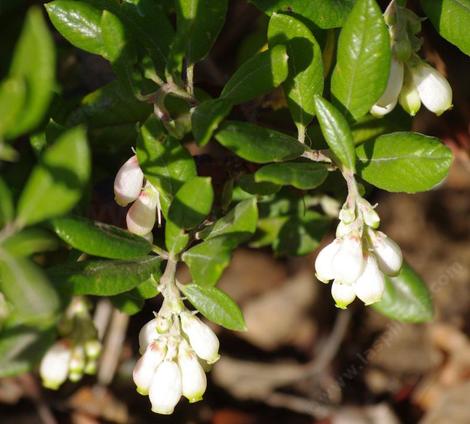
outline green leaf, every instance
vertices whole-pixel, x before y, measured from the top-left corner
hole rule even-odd
[[[305,129],[312,119],[315,113],[314,94],[322,94],[323,88],[323,67],[321,51],[316,39],[308,28],[300,20],[288,15],[274,13],[269,21],[268,34],[269,45],[285,44],[288,57],[289,74],[283,85],[292,117],[300,132],[304,133]]]
[[[458,47],[461,51],[470,56],[470,35],[467,29],[470,24],[470,0],[421,0],[422,7],[441,36]]]
[[[300,0],[249,0],[267,14],[270,15],[274,12],[292,12],[311,22],[314,25],[324,29],[340,27],[343,23],[354,4],[354,0]]]
[[[12,76],[0,82],[0,115],[2,118],[0,122],[0,137],[14,126],[24,104],[26,96],[26,85],[22,77],[16,76]]]
[[[424,282],[406,262],[397,277],[386,277],[385,291],[381,301],[372,305],[375,310],[390,318],[405,322],[417,323],[430,321],[433,317],[433,309],[431,296]]]
[[[16,137],[36,127],[41,121],[49,105],[53,92],[55,69],[55,54],[53,41],[43,17],[41,10],[37,7],[31,7],[28,11],[20,38],[15,48],[10,70],[10,76],[22,79],[26,84],[26,95],[25,100],[22,104],[22,112],[17,117],[14,124],[6,135],[10,137]]]
[[[118,309],[122,312],[128,315],[134,315],[139,312],[143,307],[145,303],[145,299],[139,295],[140,294],[134,289],[127,292],[119,294],[115,296],[111,296],[110,299],[114,307]]]
[[[150,117],[141,128],[137,143],[137,156],[141,167],[146,177],[150,182],[154,186],[159,190],[162,209],[164,215],[167,216],[169,206],[177,192],[183,185],[187,181],[196,175],[196,167],[193,159],[187,150],[182,146],[178,140],[169,136],[164,130],[161,124],[155,117]]]
[[[412,193],[430,190],[442,181],[447,176],[452,160],[452,154],[449,148],[444,145],[436,138],[409,132],[397,132],[378,137],[375,141],[367,142],[355,149],[360,162],[358,166],[360,176],[372,185],[391,192],[401,192]]]
[[[341,31],[338,44],[337,62],[332,75],[331,90],[333,96],[356,120],[367,113],[375,102],[379,99],[386,87],[389,73],[391,56],[390,47],[390,37],[380,9],[375,0],[357,0]]]
[[[342,114],[332,105],[320,96],[316,95],[315,102],[317,113],[317,117],[320,124],[321,130],[326,141],[332,152],[341,166],[354,172],[356,159],[354,148],[354,144],[351,132],[348,123]]]
[[[103,45],[101,25],[100,25],[102,10],[97,8],[86,2],[73,0],[55,0],[46,4],[45,7],[52,23],[59,33],[70,42],[74,46],[87,52],[106,56],[106,52]]]
[[[232,108],[232,102],[222,99],[211,99],[200,104],[194,109],[191,115],[192,130],[195,138],[198,144],[203,146],[209,142],[213,133],[218,127],[220,123],[230,112]]]
[[[76,295],[86,295],[111,296],[126,292],[136,287],[147,280],[152,276],[158,281],[161,274],[161,259],[156,256],[149,256],[138,259],[130,260],[88,261],[64,264],[51,268],[47,270],[49,276],[59,287],[64,286]]]
[[[115,226],[93,221],[79,217],[60,217],[52,220],[51,223],[54,230],[58,236],[72,247],[90,255],[113,259],[130,259],[142,257],[151,251],[152,245],[145,239]]]
[[[8,223],[12,221],[14,217],[14,210],[13,199],[12,194],[10,189],[2,178],[0,177],[0,227],[4,227]]]
[[[268,182],[255,182],[255,174],[246,174],[241,176],[238,180],[238,184],[241,189],[245,192],[250,194],[262,196],[269,195],[276,193],[281,189],[281,186]]]
[[[220,97],[235,104],[243,103],[257,97],[265,94],[271,91],[285,81],[288,75],[288,58],[285,46],[277,45],[271,49],[257,54],[241,65],[225,85]]]
[[[226,122],[218,132],[215,137],[220,144],[231,150],[238,156],[246,160],[257,163],[278,162],[297,158],[303,154],[305,150],[305,146],[294,138],[283,133],[273,130],[257,126],[253,124],[245,122]]]
[[[328,174],[327,168],[323,165],[309,161],[307,162],[288,162],[266,165],[259,169],[255,174],[255,181],[260,182],[269,182],[280,185],[291,185],[302,190],[308,190],[313,189],[321,185],[325,180]]]
[[[26,228],[16,233],[4,240],[1,246],[14,256],[29,256],[35,253],[56,250],[59,246],[59,241],[54,234],[44,229],[32,227],[33,228]]]
[[[20,225],[30,225],[68,212],[79,200],[90,173],[90,155],[84,129],[80,127],[76,127],[62,134],[54,144],[45,151],[40,162],[33,170],[19,199],[17,220]]]
[[[239,308],[233,300],[226,294],[220,290],[214,287],[205,287],[194,284],[190,284],[181,287],[184,294],[195,308],[204,316],[209,320],[230,330],[245,331],[246,325],[241,312]]]
[[[280,231],[289,218],[288,216],[279,216],[277,217],[273,217],[263,218],[258,220],[258,227],[256,232],[253,238],[250,242],[249,246],[255,248],[259,248],[271,245],[276,242],[279,236]]]
[[[16,257],[5,250],[0,249],[0,290],[5,296],[7,300],[12,306],[12,312],[16,322],[33,322],[43,320],[52,320],[58,312],[60,308],[60,301],[57,293],[39,268],[30,261],[21,257]]]

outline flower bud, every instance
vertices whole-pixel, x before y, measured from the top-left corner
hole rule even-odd
[[[367,305],[374,303],[381,300],[384,291],[385,285],[384,277],[378,266],[376,259],[373,255],[369,255],[367,258],[366,264],[363,272],[354,284],[354,289],[356,296],[360,299]]]
[[[401,249],[395,242],[380,231],[371,236],[373,252],[377,260],[380,270],[387,275],[397,275],[401,268],[403,260]]]
[[[411,75],[407,72],[402,90],[399,97],[399,102],[402,107],[406,112],[414,117],[419,110],[421,106],[421,102],[419,94],[413,82]]]
[[[346,224],[342,221],[340,221],[336,229],[336,237],[340,239],[343,238],[349,234],[357,228],[357,227],[356,223]]]
[[[97,340],[88,340],[85,344],[85,351],[87,358],[92,359],[97,359],[101,353],[102,347],[101,343]]]
[[[447,110],[452,107],[452,90],[448,82],[436,69],[424,62],[420,62],[417,66],[411,68],[414,84],[416,87],[422,102],[426,108],[437,115],[440,115]]]
[[[134,155],[126,162],[120,168],[115,178],[114,185],[115,201],[121,206],[126,206],[137,199],[140,193],[142,188],[144,175],[140,167],[136,156]]]
[[[315,261],[315,270],[317,279],[323,283],[327,283],[331,280],[335,278],[333,267],[333,259],[339,249],[340,245],[339,241],[336,238],[335,240],[323,248],[318,254]]]
[[[47,388],[57,390],[60,385],[64,383],[67,377],[69,369],[69,364],[71,356],[71,350],[64,342],[57,342],[48,350],[42,359],[40,366],[39,372],[42,380],[42,384]]]
[[[88,360],[85,366],[84,373],[88,375],[93,375],[96,373],[97,367],[97,361],[94,359],[90,359],[92,360]]]
[[[140,354],[144,354],[149,344],[153,341],[158,337],[157,328],[157,319],[155,318],[145,324],[141,329],[139,333],[139,350]]]
[[[147,183],[146,187],[140,194],[137,199],[132,205],[128,211],[126,219],[128,230],[132,233],[142,236],[151,232],[155,224],[156,218],[157,200],[158,202],[157,192],[150,183]]]
[[[149,392],[149,396],[152,406],[152,411],[156,413],[168,415],[173,413],[175,407],[182,395],[182,385],[180,367],[173,361],[164,360],[158,367],[153,377]]]
[[[356,235],[349,235],[340,240],[340,246],[336,254],[333,259],[333,272],[337,281],[347,284],[353,284],[363,271],[364,263],[361,239]]]
[[[380,222],[380,217],[368,201],[362,198],[361,198],[357,201],[361,211],[364,221],[366,225],[373,228],[377,228],[379,226]]]
[[[85,352],[84,348],[80,345],[79,346],[75,346],[72,350],[71,359],[70,357],[69,367],[70,373],[75,373],[82,374],[85,366]]]
[[[193,349],[200,358],[206,361],[210,364],[215,363],[219,358],[218,350],[219,348],[219,340],[212,330],[198,318],[188,311],[185,311],[180,314],[181,322],[183,330],[189,338],[190,344]]]
[[[190,347],[184,339],[180,344],[178,354],[178,363],[180,367],[182,379],[182,393],[189,401],[191,403],[201,400],[207,386],[207,381],[205,372],[200,363],[194,351]]]
[[[156,370],[159,365],[164,359],[166,351],[166,344],[161,338],[149,344],[144,354],[137,362],[133,371],[133,379],[139,393],[143,395],[148,395],[152,380]]]
[[[331,292],[332,296],[335,301],[337,307],[341,309],[346,309],[349,304],[353,302],[356,296],[353,286],[349,284],[342,283],[336,280],[334,280],[331,288]]]
[[[340,221],[346,223],[344,224],[349,224],[353,222],[354,221],[356,217],[354,209],[352,209],[343,205],[339,213],[339,217]]]

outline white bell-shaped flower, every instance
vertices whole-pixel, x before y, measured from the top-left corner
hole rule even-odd
[[[150,386],[149,394],[149,398],[152,405],[152,411],[156,413],[168,415],[173,413],[175,407],[181,398],[182,392],[182,387],[181,372],[179,366],[173,361],[165,360],[157,367]]]
[[[158,195],[156,190],[148,181],[145,187],[140,194],[137,199],[132,205],[128,211],[126,218],[127,227],[130,232],[142,236],[146,235],[152,231],[156,221],[156,215],[158,200]]]
[[[445,77],[440,74],[436,69],[424,62],[420,62],[419,64],[411,69],[414,84],[419,94],[421,101],[426,108],[437,115],[441,115],[444,112],[452,107],[452,89]]]
[[[340,240],[340,246],[336,254],[333,259],[333,272],[336,280],[347,284],[351,284],[355,282],[362,272],[364,267],[364,262],[361,238],[356,234],[353,233],[346,236]]]
[[[379,231],[375,232],[368,233],[371,235],[372,246],[373,252],[377,260],[380,270],[387,275],[397,275],[402,267],[403,258],[401,250],[397,243],[388,237],[382,232]]]
[[[335,240],[323,248],[318,254],[315,261],[315,270],[317,279],[323,283],[327,283],[331,280],[335,278],[333,267],[333,259],[339,249],[340,245],[339,241],[336,238]]]
[[[57,342],[48,350],[42,359],[39,370],[43,385],[47,388],[57,390],[60,385],[64,383],[67,378],[69,370],[69,364],[71,356],[71,350],[64,342]]]
[[[157,328],[158,321],[156,317],[145,324],[141,329],[138,336],[139,340],[139,353],[144,354],[149,344],[153,341],[158,337]]]
[[[384,277],[378,266],[376,259],[373,255],[369,255],[367,258],[365,267],[363,272],[354,284],[354,289],[356,296],[360,299],[367,305],[369,305],[381,300],[385,287]]]
[[[178,363],[180,367],[182,379],[182,393],[189,401],[191,403],[201,400],[206,389],[207,385],[207,380],[205,372],[200,363],[195,352],[192,349],[184,339],[180,344],[178,352]]]
[[[215,363],[219,358],[219,341],[217,337],[210,327],[201,321],[198,317],[194,316],[191,312],[183,311],[180,315],[182,328],[185,334],[188,336],[190,344],[193,349],[200,358],[206,361],[210,364]]]
[[[341,309],[346,309],[349,304],[353,302],[356,296],[353,285],[340,282],[341,281],[334,280],[331,288],[331,292],[332,296],[335,301],[337,307]]]
[[[142,357],[137,362],[133,371],[133,379],[139,393],[146,396],[149,392],[150,386],[156,370],[165,357],[166,349],[166,342],[162,339],[158,339],[149,344]]]
[[[144,175],[140,167],[136,156],[134,155],[122,165],[115,177],[114,185],[115,201],[121,206],[126,206],[137,199],[141,191],[143,183]]]

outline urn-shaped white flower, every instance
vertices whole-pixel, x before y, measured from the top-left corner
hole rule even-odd
[[[396,105],[403,84],[404,66],[402,62],[393,57],[392,57],[389,77],[388,79],[387,86],[383,94],[372,108],[371,113],[375,116],[379,117],[391,112]]]
[[[355,297],[356,297],[353,285],[340,282],[335,279],[331,287],[331,292],[332,296],[335,301],[337,307],[341,309],[346,309],[347,306],[354,301]]]
[[[393,276],[398,274],[402,266],[403,258],[401,250],[397,243],[396,243],[382,232],[378,231],[376,232],[370,232],[371,236],[372,246],[380,270],[385,274]]]
[[[413,81],[419,94],[421,101],[427,109],[433,112],[437,115],[440,115],[447,110],[452,107],[452,90],[446,78],[439,73],[436,69],[424,62],[420,62],[419,64],[411,69]]]
[[[361,239],[358,235],[351,233],[340,240],[340,246],[336,254],[333,259],[333,272],[336,280],[343,283],[350,284],[356,281],[362,272],[364,267],[364,262]]]
[[[146,396],[149,392],[150,386],[156,370],[165,357],[166,349],[166,343],[161,339],[151,342],[148,346],[143,355],[137,362],[133,371],[133,379],[139,393]]]
[[[180,368],[174,361],[165,360],[157,367],[150,386],[149,394],[149,398],[152,405],[152,411],[156,413],[168,415],[173,413],[175,407],[182,395],[182,384]]]
[[[146,235],[151,232],[155,224],[158,199],[158,194],[155,188],[148,182],[140,194],[137,199],[132,205],[128,211],[126,218],[127,227],[130,232],[142,236]]]
[[[192,403],[201,400],[207,386],[207,380],[205,372],[198,360],[197,355],[184,339],[180,344],[178,352],[178,363],[180,367],[182,379],[182,394]]]
[[[339,249],[340,245],[339,241],[335,239],[335,240],[323,248],[319,253],[315,261],[315,266],[316,276],[319,281],[326,283],[335,278],[333,267],[333,259]]]
[[[141,329],[138,336],[139,340],[139,353],[144,354],[149,344],[153,341],[158,337],[157,328],[158,321],[156,317],[145,324]]]
[[[134,155],[121,166],[115,178],[114,185],[115,201],[121,206],[126,206],[137,199],[141,191],[143,183],[144,176],[139,164],[136,156]]]
[[[188,336],[190,344],[192,348],[200,358],[206,361],[210,364],[215,363],[219,358],[219,340],[213,331],[197,317],[190,312],[184,310],[180,315],[182,328],[185,334]]]
[[[69,369],[69,364],[71,356],[71,350],[64,342],[57,342],[48,350],[42,359],[40,366],[39,372],[44,386],[50,389],[58,389],[60,385],[64,383],[67,378]]]
[[[354,284],[354,289],[356,296],[360,299],[367,305],[369,305],[381,300],[384,291],[385,285],[384,277],[378,266],[376,259],[373,255],[369,255],[367,258],[365,267],[363,272]]]

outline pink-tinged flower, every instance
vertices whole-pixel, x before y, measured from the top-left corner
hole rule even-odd
[[[143,236],[151,232],[155,224],[158,199],[158,193],[148,182],[137,199],[132,205],[128,211],[126,219],[128,230],[132,233]]]
[[[139,350],[140,354],[144,354],[149,344],[153,341],[157,339],[158,335],[157,329],[158,321],[156,317],[145,324],[141,329],[138,336],[139,340]]]
[[[166,344],[162,339],[158,339],[149,344],[144,354],[137,362],[133,371],[133,379],[137,387],[138,392],[143,395],[147,395],[149,392],[150,386],[156,370],[165,357],[166,349]]]
[[[152,406],[152,411],[161,414],[168,415],[173,413],[174,409],[181,397],[182,393],[182,385],[181,372],[179,366],[174,361],[164,360],[158,367],[153,377],[150,387],[149,396]]]
[[[136,156],[134,155],[121,166],[115,178],[114,185],[115,201],[121,206],[126,206],[137,199],[141,191],[143,183],[144,176],[139,164]]]
[[[354,289],[356,296],[360,299],[367,305],[372,304],[381,300],[385,287],[384,277],[378,266],[376,259],[373,255],[368,255],[364,271],[354,284]]]

